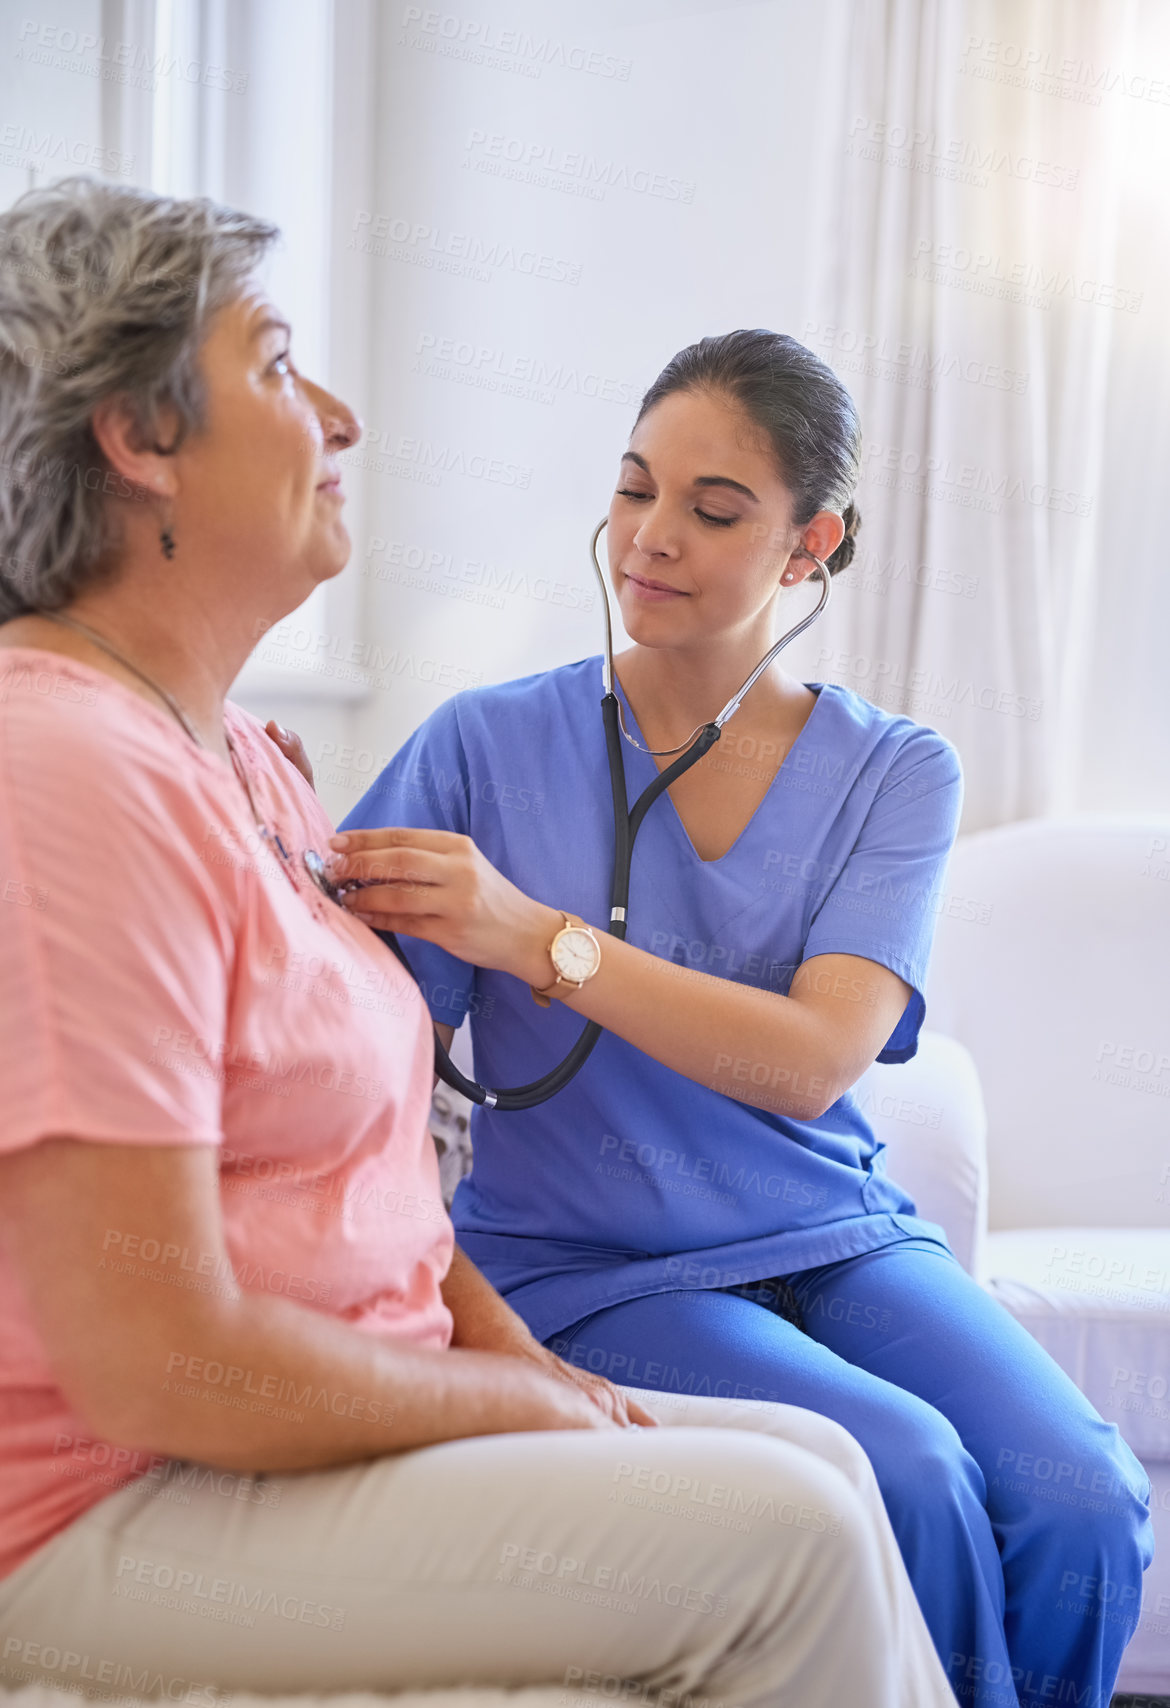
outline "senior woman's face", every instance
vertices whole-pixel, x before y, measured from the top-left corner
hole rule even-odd
[[[215,315],[200,353],[200,367],[207,390],[206,429],[186,439],[176,455],[180,483],[181,526],[194,532],[225,563],[239,563],[251,582],[262,580],[280,602],[298,603],[317,583],[338,573],[349,556],[350,538],[342,520],[343,496],[337,454],[358,439],[361,426],[345,404],[298,374],[291,356],[289,327],[262,288],[255,285]]]

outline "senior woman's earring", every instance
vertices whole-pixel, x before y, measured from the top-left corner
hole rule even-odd
[[[168,561],[174,558],[175,552],[175,541],[169,523],[162,527],[159,537],[162,554]]]

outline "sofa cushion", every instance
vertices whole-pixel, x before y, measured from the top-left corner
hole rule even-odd
[[[985,1238],[979,1277],[991,1293],[1024,1325],[1071,1377],[1105,1419],[1115,1423],[1135,1453],[1145,1460],[1170,1460],[1170,1230],[1079,1227],[1049,1228],[996,1231]]]
[[[949,866],[925,997],[930,1025],[966,1044],[975,1059],[987,1112],[991,1226],[1024,1229],[1050,1224],[1162,1229],[1167,1225],[1166,1116],[1170,1077],[1170,984],[1158,946],[1170,936],[1170,884],[1165,879],[1170,814],[1147,813],[1043,818],[1013,823],[958,838]]]
[[[217,1699],[228,1698],[233,1708],[611,1708],[622,1682],[613,1675],[590,1674],[597,1688],[585,1690],[572,1683],[506,1688],[495,1686],[470,1686],[409,1690],[398,1692],[349,1691],[326,1695],[317,1694],[264,1696],[242,1692],[216,1692]],[[0,1688],[0,1708],[75,1708],[85,1697],[64,1689],[33,1685],[9,1693]],[[134,1708],[137,1699],[123,1696],[118,1699]],[[152,1700],[141,1699],[141,1708],[152,1708]]]
[[[941,1225],[956,1256],[970,1274],[977,1272],[987,1215],[986,1122],[975,1065],[968,1051],[955,1040],[924,1027],[916,1056],[906,1064],[871,1064],[852,1091],[886,1151],[884,1160],[888,1176],[912,1196],[919,1215]]]

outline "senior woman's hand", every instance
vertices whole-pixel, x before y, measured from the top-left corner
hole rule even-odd
[[[511,973],[529,983],[547,985],[552,975],[546,946],[563,922],[561,912],[531,899],[499,872],[467,836],[441,830],[401,827],[386,827],[337,833],[331,840],[330,875],[340,883],[361,886],[347,891],[343,905],[370,926],[432,941],[468,964]]]
[[[623,1393],[606,1378],[568,1363],[536,1341],[534,1350],[524,1354],[546,1374],[563,1381],[581,1390],[605,1416],[621,1426],[658,1427],[658,1418],[638,1402]]]

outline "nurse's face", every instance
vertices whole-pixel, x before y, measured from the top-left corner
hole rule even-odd
[[[738,405],[721,393],[674,392],[649,410],[635,429],[623,459],[608,518],[607,540],[611,579],[628,635],[639,644],[685,645],[741,630],[746,636],[770,610],[787,566],[794,584],[814,568],[810,559],[792,556],[808,531],[793,525],[793,501],[769,445]]]

